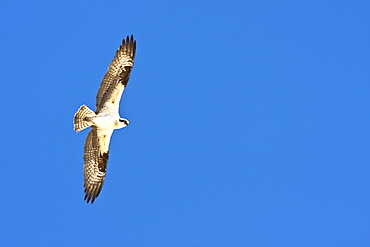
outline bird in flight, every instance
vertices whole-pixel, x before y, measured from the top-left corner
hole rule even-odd
[[[85,192],[84,201],[93,203],[101,191],[105,179],[109,153],[109,145],[112,134],[115,129],[120,129],[129,125],[129,120],[119,117],[119,105],[122,94],[128,83],[131,71],[133,67],[136,48],[136,42],[132,35],[125,38],[122,42],[117,51],[100,85],[96,98],[96,111],[94,112],[85,105],[80,107],[74,116],[74,131],[79,132],[91,126],[91,129],[87,136],[84,147],[84,194]]]

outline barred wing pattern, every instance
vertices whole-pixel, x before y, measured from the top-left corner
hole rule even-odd
[[[96,99],[96,113],[106,110],[110,112],[118,112],[119,104],[122,94],[128,82],[130,75],[131,70],[133,66],[136,49],[136,42],[133,38],[133,35],[125,37],[127,40],[123,39],[122,43],[116,53],[114,58],[111,63],[101,83]]]
[[[88,203],[91,201],[92,204],[98,196],[102,188],[106,174],[106,170],[108,161],[109,151],[109,145],[112,133],[113,133],[114,129],[105,129],[103,130],[95,126],[93,126],[88,135],[85,142],[84,151],[84,179],[85,195],[84,199]]]

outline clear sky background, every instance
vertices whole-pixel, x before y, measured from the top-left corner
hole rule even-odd
[[[43,2],[25,1],[0,1],[0,61],[1,131],[0,246],[370,246],[370,1],[344,1],[83,1]],[[93,205],[83,202],[83,147],[87,132],[75,133],[72,125],[73,115],[83,103],[95,110],[95,98],[100,82],[122,39],[133,33],[137,42],[137,55],[130,81],[121,101],[120,115],[131,121],[129,127],[113,133],[106,180],[102,192]]]

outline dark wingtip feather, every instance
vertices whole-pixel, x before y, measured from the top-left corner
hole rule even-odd
[[[89,204],[90,200],[92,205],[93,203],[96,198],[97,197],[95,192],[96,188],[95,185],[92,189],[91,186],[88,190],[88,188],[85,188],[84,194],[85,192],[84,200],[85,200],[87,204],[88,202]]]
[[[86,183],[84,186],[85,186],[84,192],[85,194],[84,199],[87,203],[91,202],[89,203],[93,204],[95,200],[99,195],[102,189],[103,185],[103,183],[99,184],[97,184],[87,187]]]
[[[124,38],[122,41],[122,45],[120,46],[124,47],[122,46],[127,46],[127,49],[132,52],[131,53],[131,54],[133,58],[135,57],[136,49],[136,40],[134,40],[134,36],[133,34],[131,35],[127,35],[125,40]]]

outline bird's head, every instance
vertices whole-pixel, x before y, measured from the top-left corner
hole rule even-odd
[[[129,125],[129,121],[128,120],[123,118],[119,118],[119,120],[116,124],[117,127],[115,128],[120,129]]]

